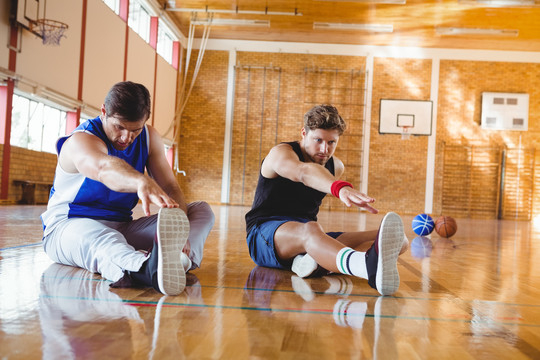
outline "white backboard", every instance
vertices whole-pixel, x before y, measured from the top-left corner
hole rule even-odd
[[[429,100],[406,100],[380,99],[380,111],[379,134],[405,134],[430,136],[432,132],[432,124],[433,102]]]
[[[40,0],[17,0],[17,22],[22,25],[29,30],[30,22],[44,17],[44,10],[45,12],[44,4],[40,4]]]

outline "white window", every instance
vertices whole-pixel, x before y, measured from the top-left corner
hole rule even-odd
[[[56,153],[55,146],[57,138],[65,134],[65,130],[67,113],[59,109],[25,97],[13,94],[13,99],[11,137],[10,141],[11,145],[37,151]]]
[[[141,36],[148,43],[150,39],[150,15],[148,11],[137,1],[131,0],[129,7],[128,26]]]
[[[163,57],[169,64],[172,64],[173,46],[173,36],[171,35],[171,31],[167,25],[159,18],[158,34],[157,45],[157,53]]]
[[[103,0],[103,2],[117,14],[121,13],[120,12],[120,0]]]

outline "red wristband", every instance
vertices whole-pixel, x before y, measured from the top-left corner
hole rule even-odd
[[[344,181],[338,181],[340,180],[333,182],[331,186],[331,192],[335,197],[339,198],[339,193],[342,188],[346,186],[353,188],[352,184],[348,182]]]

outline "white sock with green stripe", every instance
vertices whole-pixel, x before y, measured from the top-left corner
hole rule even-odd
[[[348,247],[343,247],[338,253],[336,259],[336,264],[339,271],[344,274],[357,276],[368,280],[368,277],[365,259],[365,252],[356,251]]]

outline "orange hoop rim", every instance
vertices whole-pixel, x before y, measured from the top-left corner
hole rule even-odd
[[[49,19],[43,18],[35,20],[30,23],[30,30],[41,37],[43,41],[43,44],[50,45],[59,45],[61,37],[65,37],[64,32],[68,29],[68,25],[60,21]]]
[[[54,31],[54,29],[61,29],[65,30],[68,28],[68,24],[55,20],[43,18],[31,21],[30,25],[32,32],[36,29],[45,29],[50,31]]]

